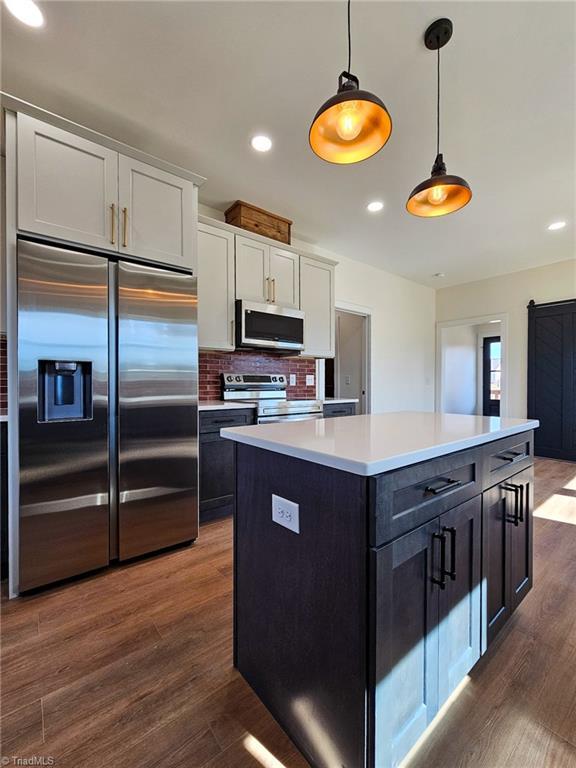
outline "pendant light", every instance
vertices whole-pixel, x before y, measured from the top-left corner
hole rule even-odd
[[[338,164],[353,164],[366,159],[377,153],[386,143],[391,135],[392,125],[390,116],[383,102],[376,96],[368,91],[360,90],[358,78],[350,72],[351,66],[351,43],[350,0],[348,0],[347,9],[348,31],[348,69],[339,75],[337,94],[326,101],[316,114],[309,131],[309,142],[312,149],[321,159]]]
[[[433,217],[442,216],[456,211],[464,207],[471,199],[472,193],[468,183],[461,177],[447,174],[443,156],[440,152],[440,49],[451,39],[453,26],[449,19],[444,18],[433,22],[426,31],[424,38],[425,44],[428,49],[437,51],[437,152],[430,178],[417,185],[411,193],[406,205],[408,212],[414,215],[422,217]]]

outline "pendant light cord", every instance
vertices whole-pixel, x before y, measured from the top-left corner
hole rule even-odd
[[[348,35],[348,65],[347,72],[350,73],[351,71],[351,0],[348,0],[347,5],[347,13]]]
[[[437,156],[439,153],[440,126],[440,46],[438,46],[437,51],[437,152]]]

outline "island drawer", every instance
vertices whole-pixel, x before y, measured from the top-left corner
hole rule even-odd
[[[200,411],[199,416],[199,429],[200,433],[219,432],[221,428],[229,427],[246,426],[254,423],[254,409],[221,409],[223,410],[204,411]]]
[[[356,403],[324,403],[323,410],[323,414],[324,418],[328,418],[346,416],[351,416],[356,414]]]
[[[482,451],[479,447],[444,456],[377,476],[369,479],[369,534],[371,547],[378,547],[412,530],[482,492]]]
[[[487,489],[515,474],[533,465],[533,431],[529,431],[486,444],[483,448],[484,458],[483,489]]]

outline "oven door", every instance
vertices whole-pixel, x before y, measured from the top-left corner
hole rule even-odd
[[[323,413],[318,413],[304,414],[299,414],[282,415],[270,416],[264,416],[258,417],[257,422],[259,425],[283,422],[292,421],[317,420],[323,418]]]
[[[301,352],[304,348],[304,311],[285,308],[274,305],[249,302],[236,300],[236,346],[290,352]]]

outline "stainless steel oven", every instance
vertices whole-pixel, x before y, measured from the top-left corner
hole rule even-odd
[[[321,400],[303,399],[296,399],[288,400],[287,395],[287,375],[277,373],[241,373],[221,372],[222,390],[222,400],[239,401],[256,406],[256,419],[258,424],[266,424],[289,421],[298,421],[323,418],[323,404]]]
[[[278,352],[301,352],[304,348],[304,312],[271,304],[250,302],[238,299],[236,303],[236,346],[242,348],[272,349]]]

